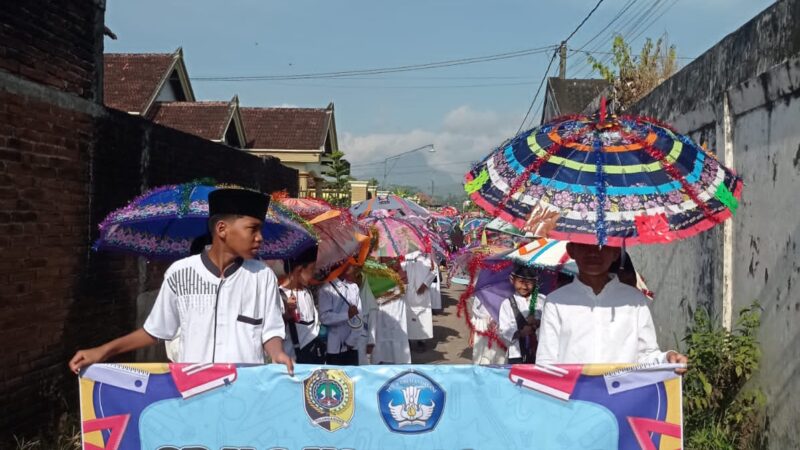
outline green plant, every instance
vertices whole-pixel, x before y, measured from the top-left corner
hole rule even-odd
[[[630,45],[621,35],[616,35],[612,45],[612,57],[608,63],[602,62],[590,55],[588,59],[594,70],[598,71],[602,77],[612,84],[613,96],[620,110],[624,111],[677,71],[677,55],[675,47],[667,45],[664,38],[660,38],[654,43],[651,38],[647,38],[639,54],[635,55]]]
[[[696,310],[691,328],[685,338],[690,367],[684,379],[684,429],[686,448],[710,450],[763,448],[766,444],[764,405],[764,394],[758,389],[750,388],[747,383],[758,369],[761,356],[756,334],[760,325],[760,307],[756,303],[750,307],[742,310],[733,330],[726,330],[711,319],[705,309]]]
[[[335,206],[349,206],[350,202],[350,187],[349,182],[350,178],[350,163],[344,159],[344,153],[337,151],[330,154],[331,162],[323,173],[334,180],[328,184],[334,191],[334,195],[328,201]]]

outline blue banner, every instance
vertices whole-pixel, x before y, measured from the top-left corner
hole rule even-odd
[[[284,365],[249,366],[221,364],[99,364],[88,367],[80,380],[84,448],[88,450],[152,450],[383,449],[624,449],[671,450],[682,448],[681,379],[673,373],[674,366],[617,366],[583,365],[547,366],[522,365],[489,367],[465,365],[369,366],[353,367],[297,365],[294,377],[287,376]]]

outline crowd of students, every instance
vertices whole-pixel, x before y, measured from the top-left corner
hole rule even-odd
[[[349,264],[338,277],[319,285],[315,280],[316,247],[283,262],[280,281],[269,267],[254,257],[264,238],[259,231],[270,197],[252,191],[220,188],[209,195],[210,245],[197,247],[200,253],[178,261],[168,269],[153,308],[141,329],[92,349],[78,350],[68,365],[76,373],[89,364],[105,361],[113,356],[164,341],[172,342],[171,358],[176,362],[209,363],[263,363],[268,360],[285,365],[291,374],[295,363],[346,365],[411,363],[410,341],[422,342],[433,337],[432,311],[441,308],[439,264],[429,255],[417,251],[396,262],[405,284],[404,295],[395,290],[375,296],[368,278],[357,264]],[[570,243],[566,248],[579,269],[578,276],[544,298],[535,293],[536,273],[529,267],[517,266],[510,277],[515,293],[501,304],[497,323],[477,298],[473,300],[472,311],[477,331],[495,329],[505,344],[506,350],[490,345],[479,335],[474,336],[473,359],[477,364],[534,363],[540,364],[673,362],[686,365],[686,357],[675,351],[660,351],[646,297],[636,288],[624,283],[628,274],[620,264],[620,248]]]

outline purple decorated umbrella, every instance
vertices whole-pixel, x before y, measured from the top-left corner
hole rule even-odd
[[[492,256],[479,262],[481,269],[478,273],[475,282],[473,295],[478,298],[496,322],[499,316],[499,309],[502,302],[514,294],[514,289],[509,279],[514,267],[513,262],[502,256]],[[538,293],[546,296],[559,287],[561,283],[571,281],[572,274],[552,268],[542,267],[537,267],[538,271],[537,282],[537,289],[534,294]]]
[[[100,235],[93,248],[99,251],[120,251],[148,257],[173,260],[189,256],[192,240],[208,233],[208,194],[218,187],[202,181],[156,188],[131,201],[128,205],[109,214],[99,226]],[[302,219],[276,202],[271,202],[262,227],[264,241],[257,255],[264,259],[284,259],[298,254],[316,243],[316,236]]]

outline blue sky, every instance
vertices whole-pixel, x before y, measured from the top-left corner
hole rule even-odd
[[[169,52],[183,46],[190,77],[276,75],[390,67],[480,56],[555,45],[567,36],[595,4],[597,0],[460,0],[409,0],[398,2],[355,0],[325,1],[277,1],[141,0],[134,2],[111,0],[107,3],[106,23],[118,36],[118,40],[105,39],[105,52]],[[431,142],[437,151],[412,154],[399,160],[390,175],[389,182],[415,185],[430,192],[432,179],[436,194],[458,191],[460,179],[472,160],[477,160],[517,130],[549,61],[549,52],[512,59],[397,74],[363,76],[356,79],[324,79],[293,81],[215,82],[195,80],[192,85],[199,100],[226,100],[238,93],[242,105],[323,107],[334,101],[341,149],[348,155],[355,176],[383,178],[383,165],[365,165]],[[645,36],[656,37],[666,32],[682,58],[696,57],[771,4],[772,0],[605,0],[568,46],[577,49],[609,23],[627,4],[631,6],[607,32],[622,31],[629,38],[640,34],[633,47],[640,47]],[[587,77],[584,55],[572,54],[568,56],[568,77]],[[610,36],[603,33],[585,49],[610,50]]]

